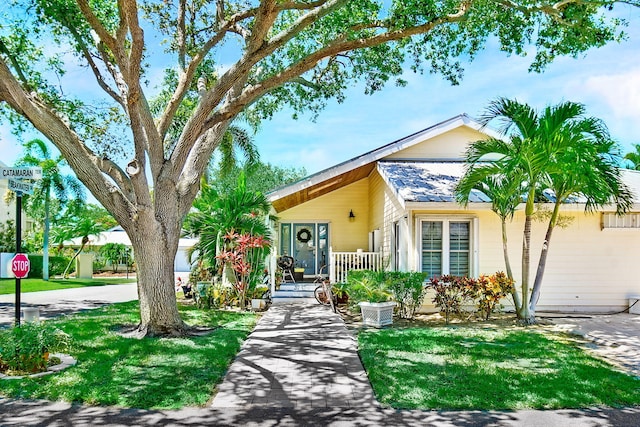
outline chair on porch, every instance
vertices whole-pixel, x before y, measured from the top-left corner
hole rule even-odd
[[[277,263],[278,267],[282,270],[282,283],[295,283],[295,279],[293,273],[294,262],[295,264],[294,258],[285,255],[278,258]]]

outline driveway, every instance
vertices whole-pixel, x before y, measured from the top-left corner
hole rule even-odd
[[[565,332],[585,340],[585,346],[594,354],[607,360],[633,375],[640,377],[640,315],[627,313],[613,314],[593,314],[583,315],[577,313],[573,314],[544,316],[554,323],[554,329]]]

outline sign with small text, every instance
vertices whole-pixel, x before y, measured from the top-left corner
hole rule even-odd
[[[19,192],[27,194],[33,194],[34,189],[34,185],[30,183],[17,180],[13,179],[8,179],[8,189],[15,192]]]
[[[42,179],[42,167],[0,167],[0,179],[35,179],[37,180]]]

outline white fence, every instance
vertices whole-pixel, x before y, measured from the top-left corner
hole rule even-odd
[[[371,270],[378,271],[383,269],[382,257],[380,252],[366,252],[362,251],[352,252],[334,252],[330,247],[329,256],[330,260],[329,265],[329,278],[332,283],[346,283],[348,272],[352,270]]]

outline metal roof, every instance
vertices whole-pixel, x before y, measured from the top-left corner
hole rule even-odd
[[[406,161],[399,162],[393,161],[379,161],[378,166],[378,171],[398,196],[405,202],[456,202],[455,195],[455,186],[464,173],[464,162],[440,162]],[[490,202],[489,198],[482,192],[475,190],[470,195],[469,202],[474,203]]]

